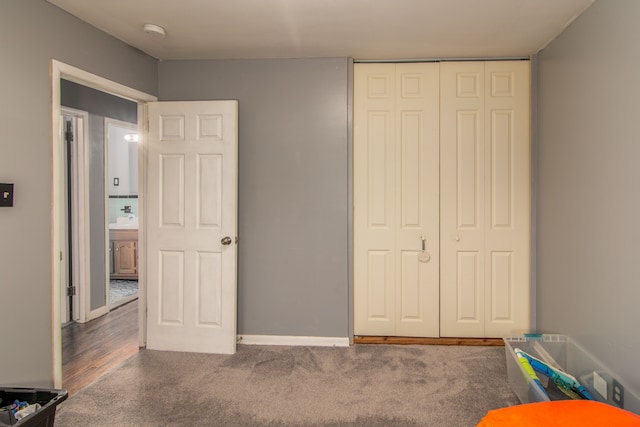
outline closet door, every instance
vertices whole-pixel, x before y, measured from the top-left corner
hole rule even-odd
[[[454,337],[498,337],[506,334],[528,331],[530,324],[530,82],[528,61],[441,63],[441,320],[440,335]]]
[[[485,190],[484,181],[485,172],[484,139],[484,63],[478,62],[441,63],[441,228],[441,323],[440,332],[442,336],[480,337],[484,335],[484,233],[485,214],[484,209]]]
[[[354,287],[354,323],[356,335],[367,335],[437,337],[439,332],[439,147],[438,139],[439,115],[439,65],[434,63],[424,64],[356,64],[354,68]],[[430,254],[430,260],[426,263],[426,252]],[[422,251],[424,238],[425,252]]]

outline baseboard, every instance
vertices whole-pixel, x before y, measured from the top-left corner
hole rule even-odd
[[[237,344],[254,345],[267,345],[290,346],[307,346],[330,347],[349,347],[349,337],[320,337],[298,336],[285,336],[263,335],[238,335],[237,340]]]
[[[79,321],[78,319],[78,323],[85,323],[98,318],[108,313],[109,313],[109,309],[106,305],[104,306],[99,308],[88,312],[86,312],[86,318],[84,322]]]

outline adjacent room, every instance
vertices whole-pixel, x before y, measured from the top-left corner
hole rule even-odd
[[[640,206],[636,188],[640,148],[635,135],[640,87],[631,79],[639,65],[640,3],[634,0],[529,0],[273,1],[159,2],[112,0],[3,0],[0,4],[0,53],[4,59],[0,123],[0,317],[6,331],[0,367],[0,387],[68,388],[70,396],[57,407],[56,425],[476,425],[492,410],[524,406],[509,382],[509,338],[528,333],[568,336],[599,363],[588,383],[614,405],[640,415],[640,379],[634,357],[640,350],[636,248],[640,230],[634,217]],[[65,370],[65,358],[83,353],[82,367]]]

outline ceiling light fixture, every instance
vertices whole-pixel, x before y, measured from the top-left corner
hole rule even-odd
[[[166,36],[166,32],[164,28],[160,26],[152,24],[145,24],[143,27],[144,31],[149,34],[153,36],[164,37]]]

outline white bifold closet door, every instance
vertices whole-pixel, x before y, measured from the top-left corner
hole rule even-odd
[[[371,335],[437,337],[439,333],[439,144],[439,65],[435,63],[416,64],[355,64],[354,69],[354,247],[354,330],[356,335]],[[423,263],[426,253],[430,252],[430,260]],[[423,238],[425,247],[422,252]]]
[[[505,334],[529,331],[530,324],[530,90],[529,61],[496,61],[492,62],[454,62],[441,64],[441,135],[441,216],[441,278],[441,316],[440,335],[444,337],[499,337]]]
[[[354,330],[356,335],[435,337],[495,337],[530,330],[530,61],[488,61],[399,64],[355,64],[354,79]],[[430,257],[429,262],[423,262],[422,237]]]

